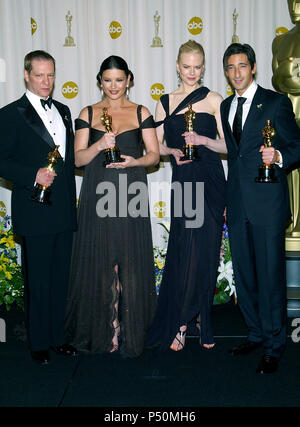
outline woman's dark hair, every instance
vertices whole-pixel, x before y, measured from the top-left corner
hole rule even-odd
[[[252,47],[249,44],[232,43],[226,50],[223,57],[223,66],[225,70],[226,70],[228,63],[228,59],[231,55],[240,54],[245,54],[247,57],[251,67],[251,69],[253,69],[256,62],[256,58],[255,53]]]
[[[134,77],[132,72],[128,69],[128,65],[124,59],[118,56],[112,55],[105,59],[102,63],[100,67],[100,69],[97,75],[97,79],[100,85],[101,83],[101,79],[103,72],[109,69],[116,69],[124,71],[126,78],[130,75],[130,82],[133,82]]]

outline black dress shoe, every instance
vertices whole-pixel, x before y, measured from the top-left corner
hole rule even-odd
[[[78,354],[77,350],[72,345],[68,344],[66,344],[59,346],[55,346],[51,347],[54,352],[59,355],[72,356],[77,356]]]
[[[272,356],[267,354],[263,355],[259,364],[257,368],[256,372],[262,374],[268,374],[276,372],[278,368],[278,362],[279,362],[278,358]]]
[[[261,346],[261,343],[247,340],[246,341],[240,344],[240,345],[229,350],[229,353],[232,355],[244,355],[248,354],[252,352]]]
[[[50,356],[48,350],[43,350],[39,351],[31,351],[31,356],[34,361],[40,365],[46,365],[48,364],[50,360]]]

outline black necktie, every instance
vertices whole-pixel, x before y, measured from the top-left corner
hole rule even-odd
[[[243,109],[243,105],[246,100],[246,98],[242,97],[238,97],[237,99],[238,103],[236,113],[234,119],[232,128],[233,134],[236,140],[237,144],[239,144],[242,132],[242,119]]]
[[[40,99],[42,107],[46,110],[45,105],[46,105],[51,109],[52,102],[52,98],[50,97],[49,96],[47,100],[41,99]]]

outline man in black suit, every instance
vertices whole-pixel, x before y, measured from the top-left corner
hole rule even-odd
[[[66,343],[64,335],[64,319],[73,232],[76,228],[76,201],[72,120],[68,107],[49,97],[53,89],[55,77],[55,59],[45,51],[33,51],[25,56],[24,67],[24,76],[27,87],[26,93],[18,100],[0,109],[1,142],[0,147],[0,176],[12,182],[12,217],[14,232],[22,237],[22,262],[25,286],[25,316],[30,350],[33,360],[41,364],[47,364],[50,358],[49,353],[50,348],[60,355],[77,355],[76,349]],[[30,199],[37,184],[51,189],[50,199],[51,204],[47,205]],[[48,153],[53,151],[57,144],[60,155],[55,166],[55,171],[48,169]]]
[[[296,123],[291,102],[286,96],[263,88],[256,84],[254,77],[256,70],[256,62],[254,50],[247,44],[234,43],[228,47],[224,54],[223,63],[225,73],[231,85],[235,89],[235,93],[221,103],[221,117],[228,155],[227,216],[238,302],[249,330],[248,340],[231,350],[232,355],[247,354],[262,346],[263,355],[257,368],[257,373],[271,373],[277,371],[279,359],[285,347],[286,335],[286,288],[285,265],[285,227],[290,218],[289,195],[285,169],[300,159],[300,131]],[[255,181],[262,163],[275,164],[275,172],[278,183],[260,183]],[[275,130],[272,147],[264,147],[263,142],[262,129],[266,127],[268,119]]]
[[[230,45],[224,53],[223,62],[225,73],[236,93],[221,103],[220,110],[223,129],[225,139],[214,140],[191,132],[191,144],[201,144],[214,151],[228,154],[227,202],[226,206],[229,235],[238,302],[249,330],[247,340],[229,351],[234,355],[246,355],[259,347],[263,347],[263,354],[257,369],[257,373],[272,373],[277,370],[279,360],[285,348],[286,336],[286,286],[285,263],[285,227],[291,216],[286,172],[286,168],[300,160],[300,130],[296,122],[291,102],[287,96],[263,88],[256,84],[254,77],[256,70],[256,62],[255,53],[249,45],[236,43]],[[275,175],[278,181],[274,183],[256,182],[259,168],[264,163],[275,165]],[[265,147],[262,131],[267,125],[267,119],[276,133],[272,140],[274,147]]]

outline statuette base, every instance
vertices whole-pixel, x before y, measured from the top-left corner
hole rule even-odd
[[[182,161],[190,160],[195,161],[199,161],[200,159],[198,152],[198,146],[196,145],[185,145],[182,149],[184,156],[179,158]]]
[[[259,167],[259,174],[257,178],[255,178],[255,182],[262,183],[278,183],[279,181],[275,174],[275,169],[274,165],[263,165]]]

